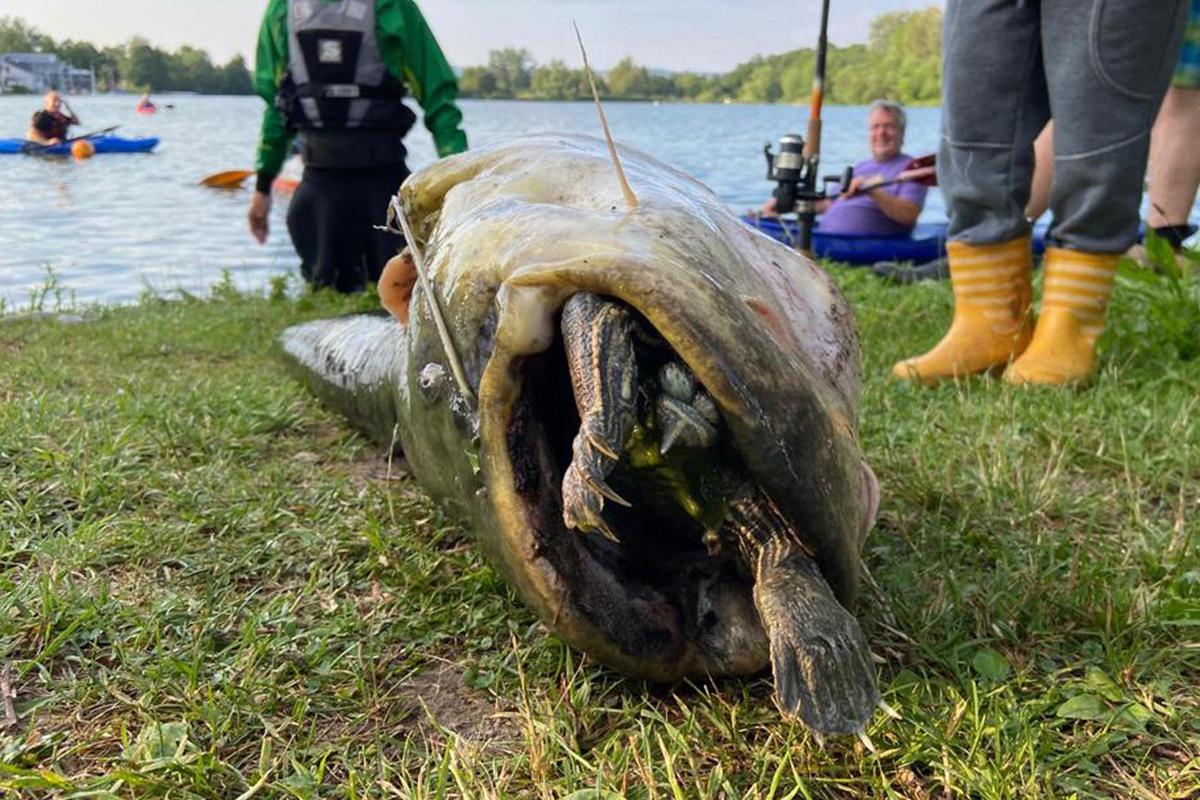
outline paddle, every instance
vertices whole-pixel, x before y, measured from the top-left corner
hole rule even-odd
[[[936,154],[929,154],[911,160],[906,166],[904,170],[894,178],[875,183],[861,185],[854,194],[906,182],[912,182],[930,187],[937,186]],[[844,197],[854,196],[843,192]]]
[[[62,145],[68,145],[75,141],[94,138],[111,132],[119,128],[121,125],[114,125],[109,127],[78,136],[68,138],[59,143],[51,144],[43,144],[30,141],[25,143],[21,149],[21,153],[31,154],[35,154],[43,152],[48,149]]]
[[[200,181],[200,185],[216,188],[228,189],[239,188],[244,180],[256,174],[254,170],[228,170],[208,175]]]

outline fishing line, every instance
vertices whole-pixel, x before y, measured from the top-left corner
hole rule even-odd
[[[445,321],[438,297],[434,290],[434,286],[427,276],[422,253],[416,242],[397,194],[392,196],[389,204],[388,225],[375,227],[403,236],[412,255],[420,287],[428,299],[430,312],[434,319],[435,325],[454,378],[472,411],[476,409],[476,398],[468,383],[457,352]],[[400,223],[400,231],[392,225],[393,220]]]

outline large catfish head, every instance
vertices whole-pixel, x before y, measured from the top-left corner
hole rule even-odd
[[[618,183],[603,139],[543,135],[447,158],[411,176],[401,188],[400,201],[426,274],[423,286],[404,268],[388,267],[380,290],[404,333],[393,348],[400,441],[414,473],[430,492],[458,505],[526,603],[563,638],[600,661],[631,675],[670,681],[687,675],[752,673],[768,665],[767,644],[753,603],[749,577],[730,552],[716,555],[705,545],[703,515],[667,497],[672,487],[622,453],[615,477],[628,507],[609,502],[604,511],[613,538],[564,524],[562,483],[582,417],[568,372],[561,322],[563,304],[580,291],[610,299],[631,310],[637,351],[683,363],[717,407],[721,470],[762,489],[804,539],[839,600],[847,606],[854,600],[862,541],[873,520],[878,490],[857,442],[858,345],[848,305],[825,273],[811,261],[744,226],[699,182],[628,147],[619,152],[638,204],[631,208]],[[445,313],[446,335],[438,335],[432,301]],[[454,381],[450,352],[462,360],[461,382]]]

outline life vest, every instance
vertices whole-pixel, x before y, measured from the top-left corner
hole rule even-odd
[[[58,112],[42,109],[34,113],[32,120],[33,127],[46,139],[67,139],[70,122],[70,118]]]
[[[277,102],[291,126],[302,131],[370,130],[396,132],[401,136],[411,128],[417,116],[401,102],[406,87],[388,71],[379,50],[376,33],[375,0],[289,0],[287,21],[288,39],[288,66]]]

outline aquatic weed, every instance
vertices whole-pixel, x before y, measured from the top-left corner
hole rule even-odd
[[[27,310],[32,313],[60,312],[74,309],[76,305],[75,290],[66,290],[61,285],[58,276],[51,265],[47,264],[44,268],[45,275],[42,285],[31,290]]]

